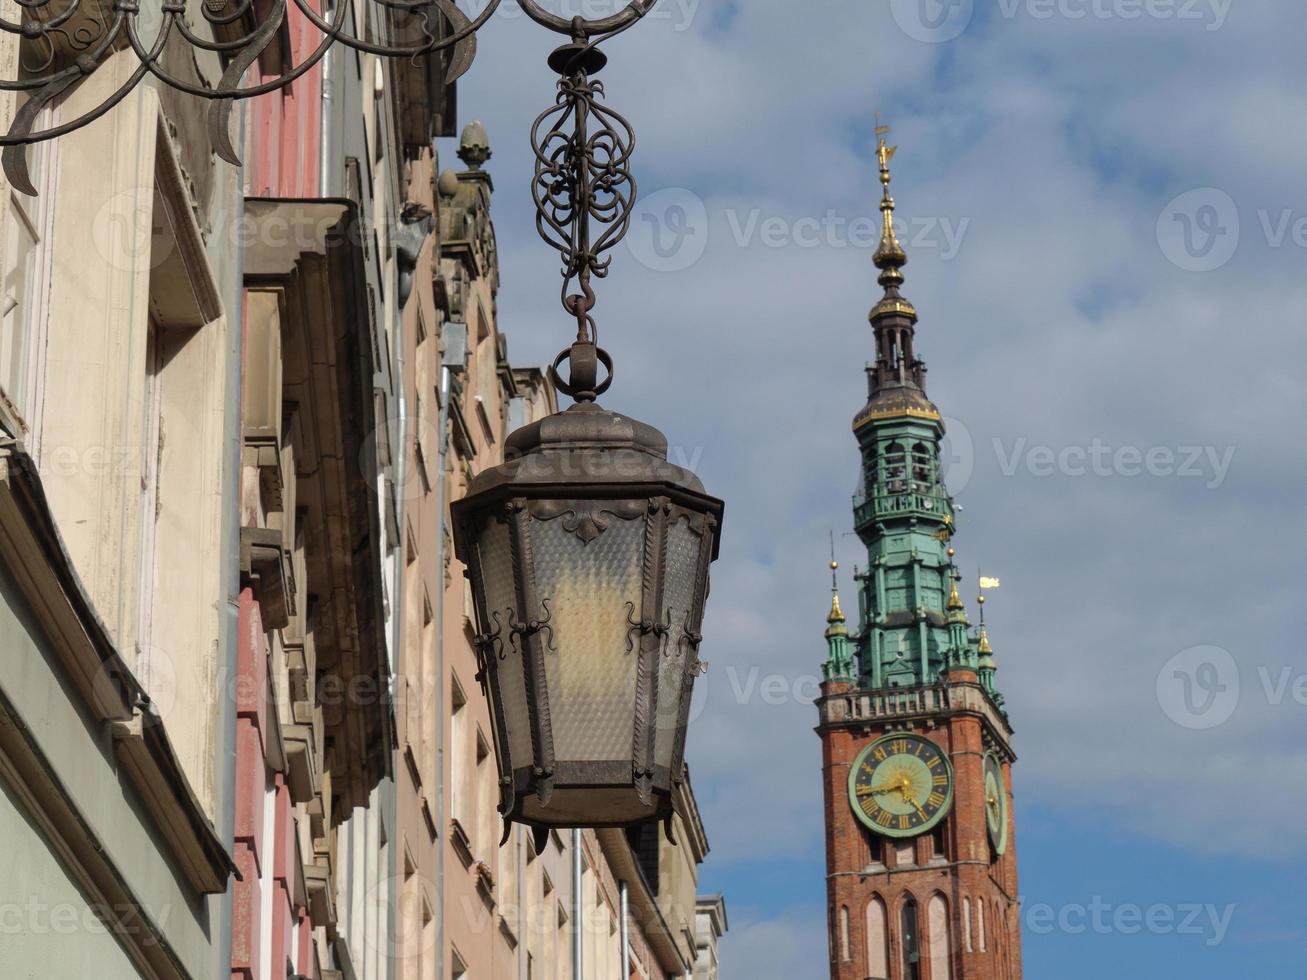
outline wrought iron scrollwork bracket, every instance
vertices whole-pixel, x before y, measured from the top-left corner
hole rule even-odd
[[[541,618],[533,618],[523,622],[518,622],[514,611],[509,609],[509,617],[510,641],[519,652],[525,652],[527,641],[533,636],[543,633],[547,634],[546,649],[557,653],[551,623],[553,615],[549,605],[549,598],[542,598],[540,603],[546,614]]]
[[[580,402],[592,402],[610,387],[613,376],[613,360],[598,344],[598,328],[592,312],[597,300],[592,281],[608,276],[613,248],[628,234],[638,191],[631,167],[635,144],[634,128],[622,115],[603,105],[604,85],[595,79],[608,60],[595,44],[629,27],[651,10],[656,0],[635,0],[619,15],[601,22],[567,21],[539,10],[532,0],[521,0],[533,19],[555,30],[571,32],[573,40],[552,52],[548,64],[559,75],[556,102],[534,121],[531,140],[536,163],[532,191],[537,213],[537,229],[543,240],[560,254],[562,279],[561,304],[577,325],[576,342],[557,356],[548,373],[558,391]],[[571,363],[567,379],[558,371],[565,360]],[[606,368],[607,376],[600,381],[599,366]]]
[[[486,672],[493,668],[495,662],[504,660],[506,655],[503,639],[503,626],[499,612],[494,612],[490,614],[495,624],[495,629],[475,636],[473,641],[478,657],[478,674],[476,679],[479,683],[484,681]]]
[[[626,605],[628,629],[627,634],[627,653],[633,653],[636,647],[635,636],[640,635],[655,635],[659,641],[659,651],[665,654],[667,645],[666,641],[671,629],[671,612],[667,611],[666,622],[661,623],[648,619],[635,620],[634,616],[635,612],[635,603],[627,601]]]
[[[348,30],[346,17],[353,5],[337,0],[329,19],[314,9],[309,0],[273,0],[263,11],[254,0],[230,0],[196,5],[209,30],[204,37],[187,20],[188,4],[179,0],[152,0],[143,22],[157,29],[152,39],[141,36],[141,0],[18,0],[19,21],[0,20],[0,31],[19,38],[19,70],[12,79],[0,79],[0,90],[29,93],[0,140],[0,161],[11,184],[25,194],[35,195],[23,148],[78,130],[111,111],[150,74],[170,88],[210,101],[209,132],[216,154],[238,166],[241,160],[230,138],[230,114],[235,102],[283,89],[311,71],[337,43],[366,54],[415,60],[442,54],[446,84],[466,74],[475,59],[478,32],[493,16],[503,0],[488,0],[476,18],[469,18],[453,0],[362,0],[372,10],[358,22],[383,25],[389,44],[368,40]],[[75,118],[39,131],[33,128],[43,108],[101,67],[114,52],[130,48],[139,64],[100,102]],[[540,26],[581,40],[586,48],[639,22],[658,0],[634,0],[615,16],[594,20],[566,20],[544,10],[535,0],[516,0],[525,13]],[[292,21],[305,21],[322,36],[314,48],[297,62],[284,64],[276,76],[243,86],[242,79],[271,43]],[[176,58],[176,64],[194,63],[199,55],[220,57],[225,68],[217,81],[190,81],[164,67],[165,55],[176,37],[192,48],[191,58]]]

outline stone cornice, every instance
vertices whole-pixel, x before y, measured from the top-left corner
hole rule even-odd
[[[830,690],[817,700],[820,733],[838,729],[858,729],[888,723],[910,724],[914,722],[940,719],[968,713],[981,719],[995,743],[1006,751],[1010,761],[1016,761],[1011,746],[1013,731],[1005,713],[998,708],[980,683],[972,681],[946,681],[939,684],[907,688],[871,690],[866,689]]]

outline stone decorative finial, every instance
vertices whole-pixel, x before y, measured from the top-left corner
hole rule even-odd
[[[480,171],[482,167],[492,156],[492,152],[484,125],[478,120],[474,120],[466,125],[463,130],[457,155],[468,167],[472,171]]]
[[[439,193],[444,197],[453,198],[458,192],[460,187],[460,183],[456,172],[451,168],[447,168],[440,174],[437,185]]]

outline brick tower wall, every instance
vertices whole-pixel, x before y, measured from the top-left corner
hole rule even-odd
[[[932,706],[935,710],[911,710],[902,717],[839,717],[842,705],[866,703],[848,684],[828,684],[824,692],[821,727],[826,828],[829,941],[832,980],[912,980],[903,963],[901,912],[905,901],[916,900],[920,954],[918,980],[1021,980],[1019,911],[1016,886],[1015,826],[1011,803],[1011,757],[1005,730],[994,727],[998,713],[957,709],[959,704],[981,705],[976,684],[965,682],[936,689],[953,707]],[[954,768],[954,800],[948,816],[936,831],[909,841],[897,841],[872,833],[855,816],[848,799],[849,771],[857,755],[867,745],[890,732],[911,732],[930,739],[948,755]],[[994,861],[986,827],[983,764],[986,751],[993,748],[1003,756],[1008,798],[1008,840],[1005,853]],[[884,904],[886,971],[873,962],[868,909],[877,899]],[[940,910],[931,904],[935,895],[944,899],[948,937],[940,936]],[[935,853],[942,842],[944,855]]]

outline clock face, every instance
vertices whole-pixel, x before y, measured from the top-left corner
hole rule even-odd
[[[1006,850],[1008,819],[1008,802],[1001,763],[996,755],[989,753],[985,759],[984,774],[985,808],[988,833],[996,855],[1002,855]]]
[[[935,827],[947,814],[953,799],[952,768],[945,754],[930,740],[911,734],[896,734],[879,739],[859,753],[851,770],[849,784],[850,800],[856,816],[873,831],[890,837],[901,838],[917,836]]]

